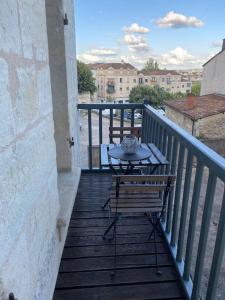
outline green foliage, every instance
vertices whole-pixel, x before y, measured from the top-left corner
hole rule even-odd
[[[186,95],[179,92],[179,93],[172,94],[165,91],[164,88],[160,87],[157,85],[153,87],[151,87],[147,85],[140,85],[133,88],[132,89],[129,96],[129,102],[132,103],[143,103],[144,100],[147,100],[152,106],[157,108],[158,107],[163,106],[165,100],[166,101],[171,100],[180,99],[184,98]]]
[[[87,65],[77,60],[77,64],[78,82],[78,92],[80,93],[85,92],[89,92],[92,94],[96,91],[96,87],[95,85],[93,76],[91,71]]]
[[[192,86],[191,90],[191,94],[195,96],[200,96],[201,85],[199,81],[198,83],[194,83]]]
[[[159,66],[157,61],[154,61],[151,57],[145,64],[143,69],[140,71],[146,71],[144,72],[155,70],[159,70]]]

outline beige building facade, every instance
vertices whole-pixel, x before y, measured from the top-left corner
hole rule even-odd
[[[170,93],[179,93],[177,92],[186,93],[191,93],[191,82],[186,80],[182,79],[182,76],[177,72],[173,70],[155,70],[151,71],[145,72],[139,70],[138,75],[138,83],[148,85],[152,87],[156,85],[160,86],[160,87],[164,88],[164,90]]]
[[[130,92],[133,87],[137,86],[137,69],[129,63],[121,63],[113,63],[95,64],[89,65],[92,71],[95,78],[97,89],[97,96],[99,100],[106,101],[116,101],[114,100],[123,101],[128,101]]]

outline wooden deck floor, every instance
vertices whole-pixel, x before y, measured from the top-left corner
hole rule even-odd
[[[101,206],[108,194],[108,189],[111,179],[110,175],[106,174],[83,174],[81,179],[77,196],[70,224],[59,272],[53,300],[89,300],[156,299],[185,299],[183,291],[179,284],[178,278],[170,256],[168,250],[166,243],[159,235],[157,238],[157,248],[159,253],[158,258],[160,266],[160,270],[163,272],[162,276],[156,275],[155,268],[154,243],[146,241],[148,234],[151,229],[149,222],[144,218],[131,217],[120,221],[118,228],[118,269],[114,279],[110,275],[114,263],[113,252],[114,249],[113,242],[103,240],[102,235],[108,224],[108,216],[107,212],[102,210]]]

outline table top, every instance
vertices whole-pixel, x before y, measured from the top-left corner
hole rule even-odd
[[[121,145],[117,145],[117,146],[109,150],[108,155],[113,158],[122,160],[123,161],[134,161],[146,159],[150,157],[151,155],[151,153],[149,149],[144,148],[140,146],[140,147],[136,153],[130,154],[125,153],[122,148]]]
[[[141,166],[139,165],[148,166],[154,165],[152,166],[163,165],[168,165],[169,163],[167,159],[165,157],[155,145],[151,143],[142,143],[141,146],[142,149],[147,149],[145,150],[149,151],[150,156],[144,159],[131,160],[118,159],[113,157],[109,155],[109,151],[121,145],[109,144],[110,145],[105,144],[101,144],[101,163],[102,167],[117,166],[125,165]]]

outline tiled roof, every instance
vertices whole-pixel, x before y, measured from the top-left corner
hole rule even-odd
[[[225,95],[223,95],[209,94],[211,95],[187,97],[186,99],[180,100],[176,100],[168,101],[167,100],[166,105],[175,110],[178,111],[193,120],[195,120],[203,118],[225,112]]]
[[[89,67],[92,69],[99,69],[97,68],[107,69],[111,67],[114,69],[130,69],[135,70],[136,68],[132,65],[128,63],[99,63],[95,64],[89,64]]]
[[[180,75],[179,73],[173,70],[153,70],[151,71],[141,71],[137,72],[140,74],[147,75],[157,75],[155,76],[160,75],[158,76],[163,75]]]

